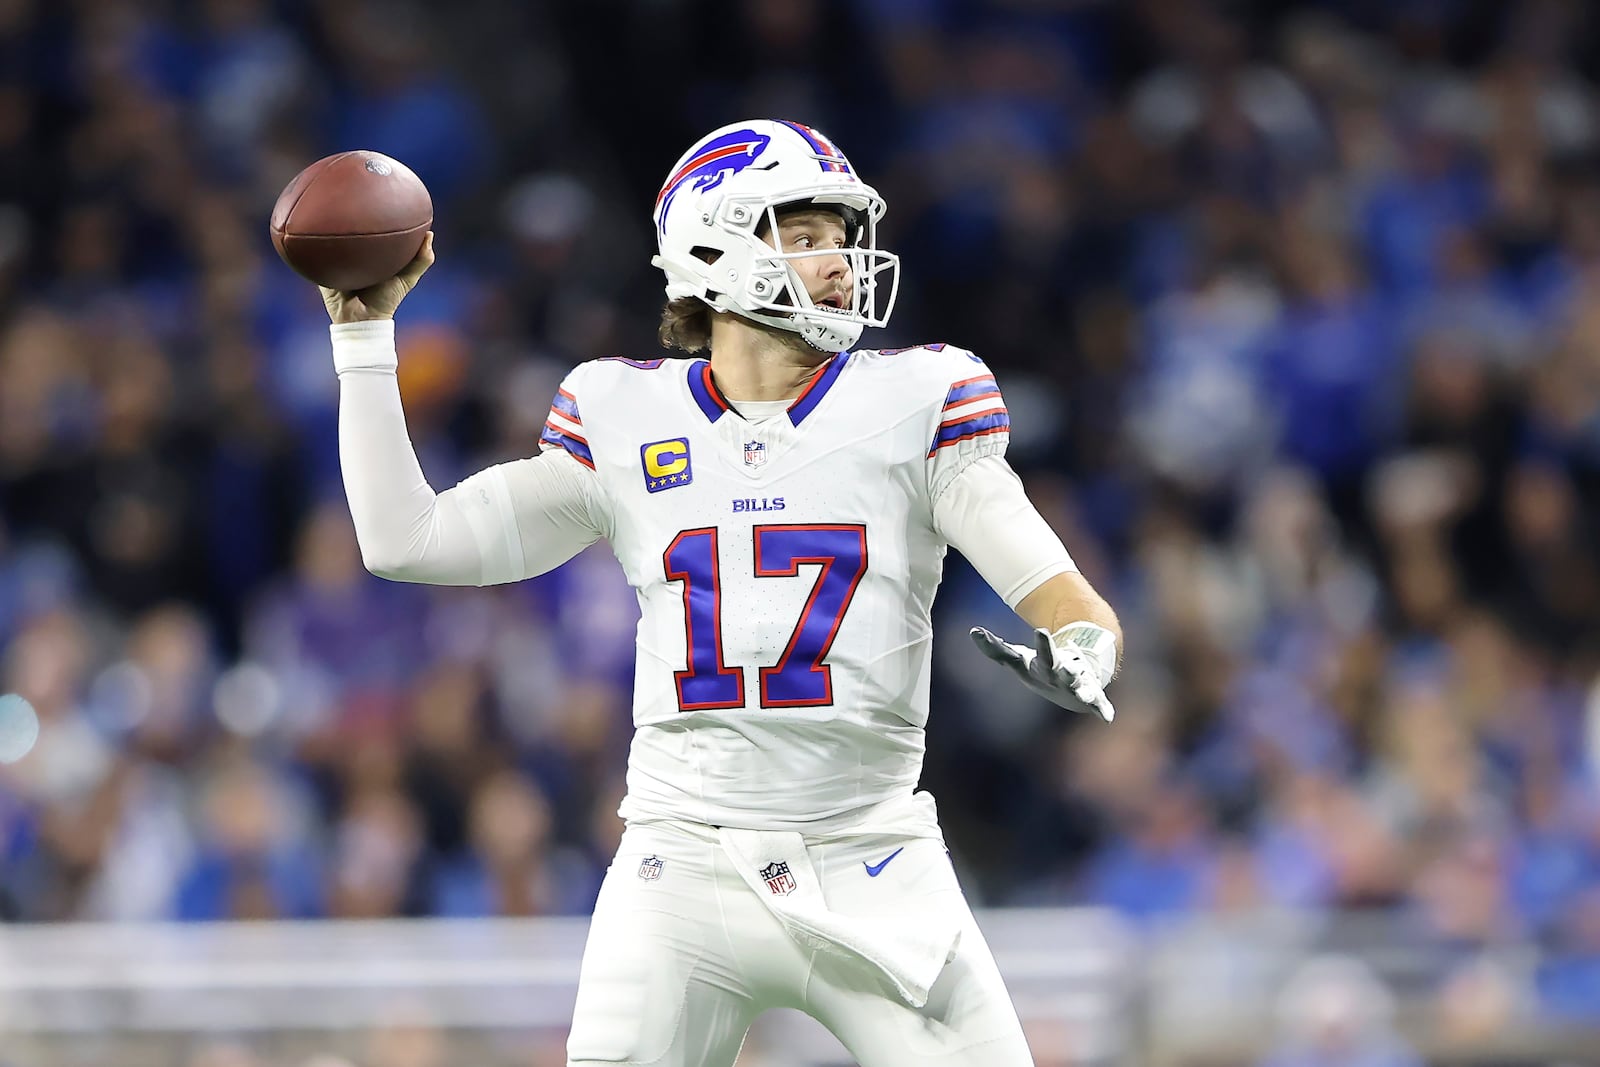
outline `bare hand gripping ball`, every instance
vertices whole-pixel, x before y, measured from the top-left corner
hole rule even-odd
[[[343,291],[360,290],[393,277],[415,258],[434,219],[431,197],[420,179],[404,164],[377,152],[358,150],[329,155],[304,168],[281,193],[272,211],[270,229],[274,246],[285,263],[302,276],[319,285]]]

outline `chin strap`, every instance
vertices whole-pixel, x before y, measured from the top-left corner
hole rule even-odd
[[[822,352],[833,353],[850,349],[859,339],[862,327],[856,326],[852,329],[842,329],[813,322],[808,322],[797,332],[808,344]]]

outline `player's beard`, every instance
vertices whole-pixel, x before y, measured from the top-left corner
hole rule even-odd
[[[746,320],[746,324],[758,333],[763,340],[752,349],[759,357],[785,357],[790,361],[812,364],[819,367],[834,355],[834,351],[825,351],[814,346],[796,331],[752,320]]]

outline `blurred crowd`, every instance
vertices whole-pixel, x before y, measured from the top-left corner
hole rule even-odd
[[[338,148],[373,147],[411,164],[434,193],[439,262],[401,311],[400,376],[414,441],[436,488],[531,449],[562,372],[594,355],[657,355],[649,205],[670,163],[704,130],[751,115],[792,117],[824,129],[889,200],[882,240],[905,258],[901,301],[875,346],[947,341],[977,350],[996,371],[1013,414],[1012,459],[1084,570],[1120,611],[1129,646],[1114,728],[1070,720],[994,676],[962,631],[1021,625],[958,559],[941,594],[927,775],[969,892],[977,904],[1104,904],[1143,922],[1275,908],[1377,909],[1411,917],[1418,943],[1447,956],[1438,996],[1600,1023],[1600,20],[1582,0],[1422,0],[1214,3],[1197,0],[591,0],[582,4],[347,0],[0,0],[0,691],[22,694],[43,724],[31,753],[0,771],[0,917],[27,920],[585,913],[617,839],[636,605],[604,545],[545,578],[498,590],[440,590],[387,583],[364,573],[338,479],[335,381],[319,295],[274,258],[265,225],[277,192],[306,163]],[[1482,965],[1529,943],[1542,949],[1532,969]]]

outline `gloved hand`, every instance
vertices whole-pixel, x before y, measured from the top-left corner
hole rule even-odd
[[[1033,648],[1006,642],[983,627],[975,627],[970,632],[979,649],[989,658],[1012,669],[1030,689],[1069,711],[1096,714],[1108,723],[1114,719],[1115,709],[1103,690],[1115,670],[1115,637],[1111,632],[1093,624],[1073,622],[1052,634],[1043,628],[1036,630]],[[1104,662],[1109,648],[1109,663]]]

